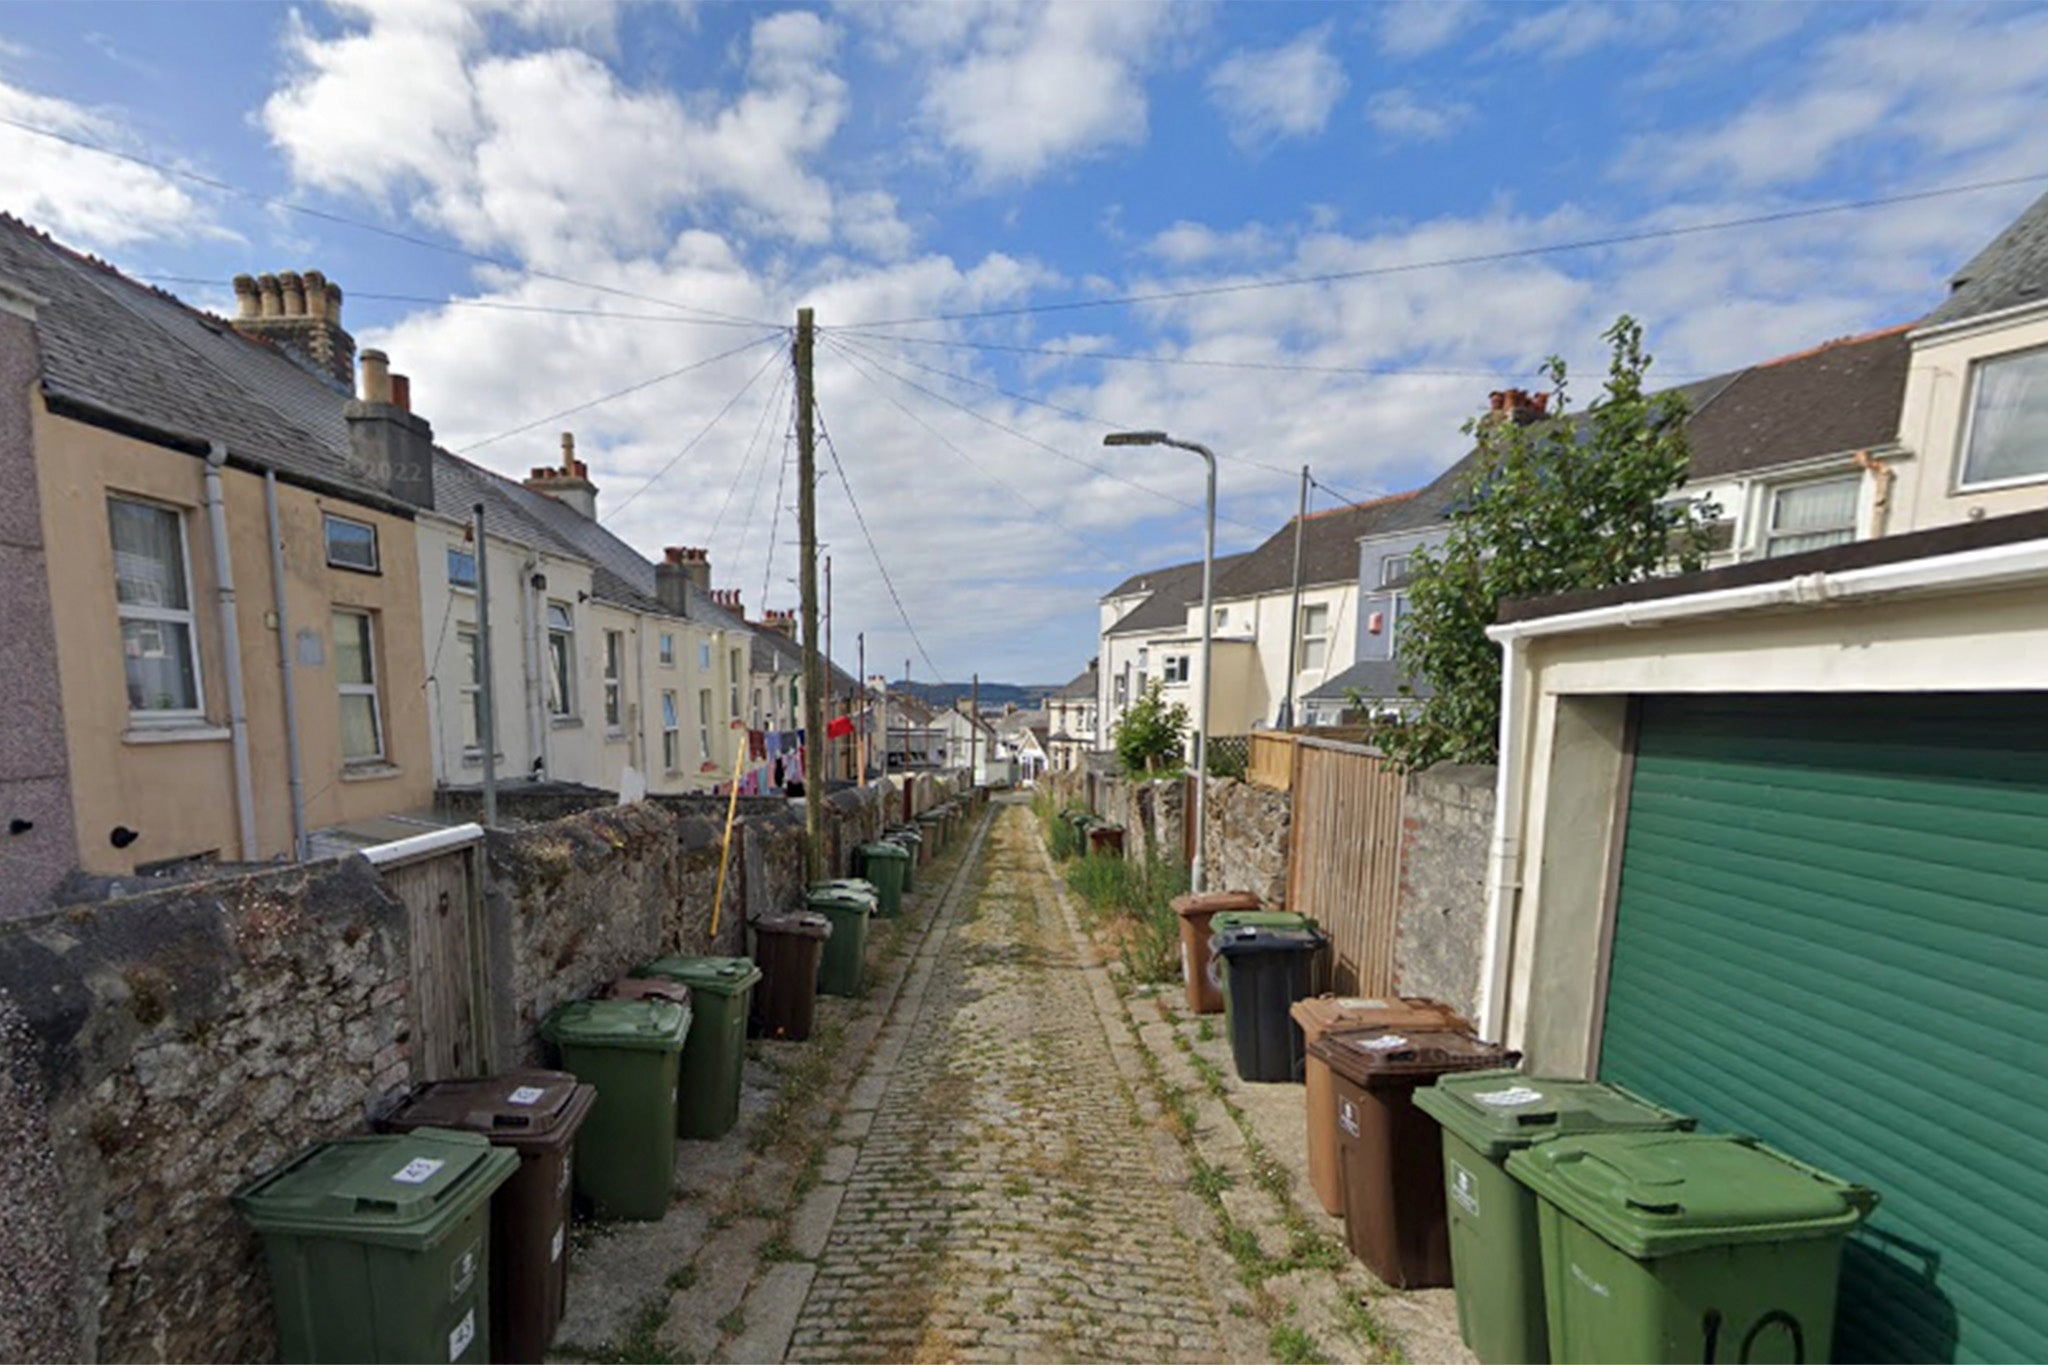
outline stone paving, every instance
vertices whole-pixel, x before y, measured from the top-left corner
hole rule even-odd
[[[790,1360],[1212,1360],[1242,1357],[1243,1343],[1230,1306],[1204,1290],[1218,1279],[1189,1214],[1186,1169],[1162,1151],[1153,1110],[1130,1087],[1130,1063],[1104,1030],[1101,973],[1089,966],[1051,889],[1029,811],[1016,804],[998,811],[975,886],[935,923],[921,999],[902,1001],[902,1051],[857,1086],[841,1128],[846,1174],[788,1348]]]

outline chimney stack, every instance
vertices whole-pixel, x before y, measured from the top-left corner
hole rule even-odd
[[[745,617],[741,593],[736,589],[706,589],[713,602],[722,609],[744,621]],[[708,576],[708,562],[705,566]]]
[[[1548,417],[1549,391],[1534,393],[1525,390],[1512,388],[1489,393],[1489,410],[1482,422],[1497,423],[1512,421],[1515,425],[1525,426]]]
[[[409,385],[404,376],[391,375],[387,356],[373,348],[362,352],[362,396],[343,405],[350,438],[350,464],[356,473],[401,501],[420,508],[433,509],[433,433],[429,423],[409,411]]]
[[[763,625],[768,629],[775,631],[793,640],[797,633],[796,615],[793,610],[783,610],[769,609],[764,612]]]
[[[534,467],[524,485],[531,490],[561,501],[587,519],[596,520],[597,486],[589,479],[587,465],[575,457],[574,433],[564,432],[561,436],[562,459],[559,468]],[[708,565],[705,578],[708,584]]]
[[[318,270],[254,276],[244,274],[234,277],[233,286],[237,299],[236,329],[246,335],[272,341],[336,387],[354,390],[356,353],[354,338],[341,326],[342,291]]]
[[[688,585],[695,581],[702,588],[708,587],[709,575],[708,557],[704,550],[681,547],[665,547],[663,561],[656,565],[656,596],[665,609],[677,616],[688,617]]]

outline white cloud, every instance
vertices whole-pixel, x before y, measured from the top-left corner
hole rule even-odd
[[[1264,225],[1254,223],[1230,232],[1220,232],[1204,224],[1182,220],[1156,235],[1146,246],[1148,252],[1174,266],[1188,266],[1228,257],[1242,258],[1267,254],[1276,246]]]
[[[1067,163],[1145,141],[1148,109],[1142,82],[1146,66],[1175,27],[1196,21],[1197,15],[1151,0],[1096,4],[1091,0],[1054,0],[1032,5],[991,2],[861,6],[848,11],[881,32],[875,44],[880,53],[923,65],[928,73],[920,108],[926,132],[939,146],[965,159],[977,180],[986,185],[1028,182]]]
[[[1379,40],[1382,50],[1391,56],[1405,58],[1423,55],[1444,46],[1484,13],[1483,5],[1455,0],[1403,0],[1385,5],[1380,12]]]
[[[101,247],[114,247],[155,238],[213,234],[207,210],[176,180],[151,168],[0,124],[0,202],[18,216],[63,236]],[[133,148],[133,141],[114,115],[0,81],[0,116],[94,144]]]
[[[1402,87],[1377,92],[1367,101],[1366,116],[1371,125],[1388,139],[1395,141],[1433,141],[1445,138],[1468,124],[1477,112],[1469,103],[1453,100],[1427,102],[1411,89]]]
[[[1329,49],[1330,26],[1321,24],[1278,48],[1234,53],[1212,72],[1207,83],[1211,99],[1229,120],[1232,139],[1242,147],[1258,147],[1284,138],[1310,136],[1321,132],[1349,84],[1341,62]]]

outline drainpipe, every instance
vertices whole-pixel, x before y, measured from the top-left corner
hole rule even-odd
[[[529,554],[521,566],[520,588],[523,680],[526,718],[529,730],[530,754],[527,775],[530,779],[546,771],[545,745],[547,729],[541,659],[537,642],[541,614],[537,604],[541,592],[532,585],[540,564],[538,554]]]
[[[266,509],[283,698],[289,795],[295,857],[303,863],[310,855],[304,796],[294,682],[294,644],[287,607],[287,584],[282,553],[282,538],[275,471],[266,469],[264,477]]]
[[[258,859],[240,636],[221,474],[227,453],[225,443],[211,440],[204,467],[204,484],[215,567],[217,601],[221,622],[234,770],[239,850],[244,862]]]
[[[1480,977],[1479,1026],[1483,1038],[1504,1040],[1516,909],[1521,882],[1522,771],[1525,734],[1524,702],[1527,643],[1522,636],[1509,636],[1503,642],[1500,734],[1494,831],[1490,850],[1485,933]]]
[[[1868,450],[1859,450],[1854,457],[1855,464],[1870,475],[1874,483],[1872,507],[1871,538],[1882,537],[1886,531],[1893,484],[1897,476],[1895,470],[1872,456]]]

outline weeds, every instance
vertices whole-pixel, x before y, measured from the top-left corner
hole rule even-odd
[[[1178,864],[1161,858],[1130,860],[1114,856],[1089,855],[1071,860],[1065,872],[1069,886],[1094,913],[1097,923],[1108,929],[1130,978],[1140,983],[1164,983],[1178,980],[1181,971],[1179,918],[1171,902],[1187,890],[1186,870]]]
[[[1282,1365],[1318,1365],[1325,1360],[1309,1337],[1297,1326],[1287,1324],[1275,1327],[1269,1335],[1268,1348],[1274,1360]]]

